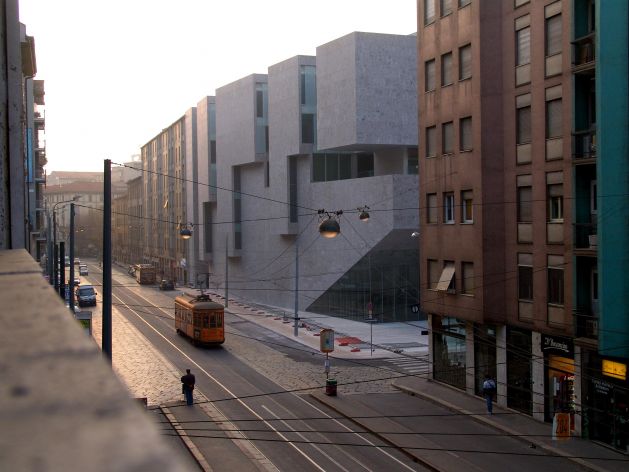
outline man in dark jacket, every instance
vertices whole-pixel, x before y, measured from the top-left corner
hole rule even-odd
[[[182,390],[185,396],[187,405],[193,405],[193,392],[195,384],[195,376],[191,373],[190,369],[186,369],[186,375],[181,377],[182,386]]]

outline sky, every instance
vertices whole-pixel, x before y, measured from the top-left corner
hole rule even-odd
[[[416,32],[416,0],[313,0],[223,0],[89,0],[20,0],[20,21],[26,25],[27,34],[35,37],[37,79],[45,81],[47,171],[102,171],[104,159],[126,163],[142,146],[175,121],[205,96],[214,95],[217,88],[254,73],[266,73],[269,66],[297,55],[315,55],[316,47],[354,31],[400,34],[410,34]]]

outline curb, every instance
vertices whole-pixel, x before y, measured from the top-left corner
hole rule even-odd
[[[579,464],[579,465],[595,472],[608,472],[607,470],[590,463],[583,459],[573,457],[569,454],[561,450],[548,445],[536,439],[525,438],[521,437],[517,431],[497,423],[477,414],[456,406],[446,401],[423,392],[404,386],[400,385],[393,381],[392,386],[401,391],[412,396],[417,396],[443,407],[453,412],[463,413],[472,419],[478,422],[510,435],[510,436],[527,444],[532,444],[539,448],[555,455],[563,457]]]

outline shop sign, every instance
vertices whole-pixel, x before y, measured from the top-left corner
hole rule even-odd
[[[553,420],[553,433],[552,438],[556,440],[557,439],[565,439],[570,437],[570,413],[555,413]]]
[[[545,353],[557,354],[564,355],[573,356],[574,352],[573,344],[571,340],[566,338],[544,335],[546,334],[542,334],[541,341],[541,350]]]
[[[626,380],[627,369],[627,365],[622,363],[604,359],[602,361],[602,373],[603,375],[622,380]]]
[[[598,393],[606,396],[610,394],[610,392],[613,387],[610,383],[604,381],[596,378],[591,378],[591,382],[594,387],[595,391]]]

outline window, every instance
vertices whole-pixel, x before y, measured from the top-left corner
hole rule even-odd
[[[312,157],[312,182],[320,182],[369,177],[374,175],[374,157],[373,153],[315,153]]]
[[[452,13],[452,0],[440,0],[440,10],[441,16],[445,16],[448,15]]]
[[[437,286],[441,272],[439,265],[437,260],[427,259],[428,281],[428,289],[435,290]]]
[[[426,140],[425,138],[426,146],[426,157],[432,157],[436,156],[437,151],[436,150],[436,126],[426,127]]]
[[[461,221],[464,223],[473,223],[473,191],[471,190],[461,191]]]
[[[452,293],[456,292],[455,275],[455,266],[453,261],[444,261],[444,265],[435,290],[442,291],[446,291]]]
[[[454,152],[454,135],[453,122],[450,122],[442,124],[442,154],[450,154]]]
[[[547,272],[548,282],[548,298],[547,300],[549,304],[564,305],[564,279],[563,256],[558,256],[548,255],[548,262]]]
[[[533,301],[533,277],[532,254],[519,253],[518,256],[518,296],[519,300],[529,301]]]
[[[297,156],[290,156],[288,159],[288,169],[289,191],[289,219],[290,223],[298,223],[298,188],[297,165]]]
[[[444,86],[452,84],[454,80],[453,73],[453,64],[452,53],[447,53],[441,56],[441,85]]]
[[[418,164],[419,166],[418,157],[418,152],[417,148],[407,148],[407,174],[418,175]]]
[[[459,48],[459,80],[469,79],[472,75],[472,62],[471,45],[467,45]]]
[[[516,66],[526,65],[530,63],[530,26],[522,28],[516,31]]]
[[[425,90],[426,92],[430,91],[434,91],[436,87],[436,79],[435,75],[436,73],[436,69],[435,60],[433,59],[425,62]]]
[[[242,224],[241,220],[242,216],[242,203],[240,191],[241,189],[241,171],[240,167],[233,166],[233,184],[232,186],[233,190],[232,194],[233,204],[234,239],[234,249],[238,250],[242,249]]]
[[[469,262],[462,262],[461,265],[462,272],[461,275],[461,293],[468,295],[474,295],[474,267],[473,263]]]
[[[548,210],[548,218],[550,222],[563,222],[563,184],[552,184],[547,186]]]
[[[444,202],[443,206],[444,214],[444,223],[454,223],[454,194],[450,192],[444,194]]]
[[[431,23],[435,20],[436,14],[436,0],[424,0],[424,24],[427,25]]]
[[[546,139],[562,137],[562,98],[551,100],[546,102]]]
[[[374,176],[374,153],[357,153],[356,156],[357,178],[369,177]],[[347,179],[351,177],[351,167],[348,170],[348,175]],[[344,178],[342,174],[341,178]]]
[[[430,194],[427,194],[426,199],[426,223],[437,223],[438,221],[437,195],[434,193]]]
[[[532,186],[519,186],[517,189],[517,221],[520,223],[528,223],[532,222]]]
[[[516,143],[519,145],[523,144],[527,144],[531,142],[531,106],[525,106],[516,109]]]
[[[469,5],[471,2],[471,0],[459,0],[458,2],[459,8]]]
[[[260,118],[264,117],[264,96],[263,91],[262,89],[258,89],[257,91],[256,89],[256,117]]]
[[[314,144],[315,126],[315,118],[314,114],[310,113],[301,113],[301,133],[302,143],[307,144]]]
[[[212,253],[212,221],[211,204],[208,202],[203,202],[203,214],[204,224],[203,228],[204,242],[204,252],[210,254],[208,253]]]
[[[562,52],[562,18],[561,14],[559,14],[546,19],[545,24],[545,50],[546,56],[551,56]]]
[[[472,118],[470,117],[460,118],[460,151],[468,151],[472,150],[473,146],[472,131]]]

